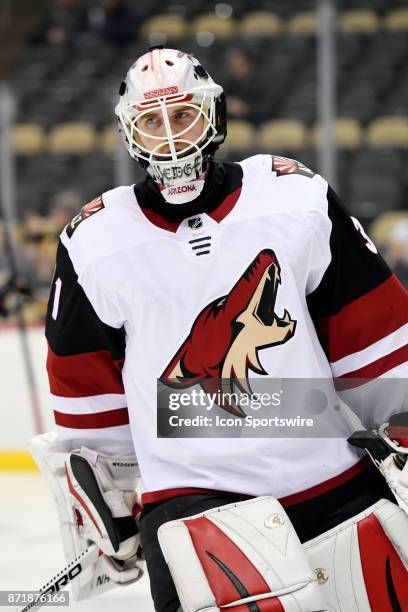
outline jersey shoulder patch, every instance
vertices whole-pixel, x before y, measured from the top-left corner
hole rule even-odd
[[[71,238],[76,229],[83,221],[101,210],[105,207],[101,196],[99,196],[93,200],[82,207],[80,211],[72,220],[67,226],[66,231],[68,238]]]
[[[315,176],[314,172],[307,167],[299,161],[284,157],[273,155],[272,158],[272,171],[275,172],[277,177],[296,174],[311,178]]]

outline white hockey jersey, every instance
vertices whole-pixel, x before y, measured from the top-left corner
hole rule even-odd
[[[403,379],[408,373],[408,296],[357,221],[350,218],[325,180],[294,160],[268,155],[258,155],[228,167],[230,184],[226,194],[212,211],[172,223],[137,201],[138,187],[128,186],[113,189],[85,206],[61,234],[47,317],[46,335],[50,346],[47,364],[58,437],[67,450],[84,445],[106,453],[126,454],[135,449],[140,466],[145,503],[196,490],[229,491],[251,495],[273,495],[289,505],[335,487],[363,469],[361,455],[346,443],[346,436],[320,439],[298,438],[161,438],[157,436],[157,380],[174,378],[188,384],[189,379],[244,377],[365,379],[372,409],[364,415],[368,426],[408,405],[408,389],[385,402],[371,378],[392,377]],[[352,405],[354,389],[349,389],[347,401]]]

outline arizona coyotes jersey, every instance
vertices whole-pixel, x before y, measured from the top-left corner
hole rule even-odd
[[[405,290],[386,265],[356,219],[350,217],[324,179],[295,160],[259,154],[238,164],[227,164],[225,195],[213,210],[176,222],[165,219],[142,201],[140,186],[123,186],[107,192],[85,206],[61,234],[47,317],[46,334],[50,348],[47,364],[58,438],[67,451],[82,445],[110,454],[129,454],[135,449],[141,470],[144,503],[195,490],[229,491],[256,496],[270,494],[290,504],[341,484],[362,469],[361,455],[346,443],[346,436],[317,439],[156,437],[157,379],[175,379],[188,384],[188,379],[264,377],[307,379],[403,378],[408,371],[408,298]],[[369,398],[372,414],[386,416],[401,410],[408,397],[408,389],[384,403],[374,386]],[[349,389],[348,403],[353,404],[353,389]]]

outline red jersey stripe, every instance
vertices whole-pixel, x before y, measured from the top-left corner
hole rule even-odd
[[[357,379],[353,385],[353,381],[348,385],[336,384],[336,389],[352,388],[361,384],[365,384],[370,380],[377,378],[394,368],[408,361],[408,344],[396,350],[357,370],[344,374],[336,379],[336,381],[346,378]],[[364,379],[361,381],[358,379]]]
[[[113,360],[108,349],[75,355],[63,356],[56,355],[49,345],[48,349],[47,366],[51,393],[57,396],[68,397],[86,397],[107,394],[124,394],[121,371],[124,359]]]
[[[366,470],[370,462],[369,457],[364,457],[357,462],[357,463],[338,475],[308,489],[279,499],[280,503],[285,507],[301,503],[328,492],[347,482]]]
[[[363,457],[361,460],[340,474],[308,489],[290,495],[279,499],[279,501],[284,507],[293,505],[310,500],[331,490],[347,482],[364,471],[368,466],[371,460],[367,457]],[[141,498],[142,505],[168,500],[181,495],[198,494],[222,494],[227,492],[223,491],[200,488],[175,488],[171,489],[166,489],[142,493]],[[246,499],[251,496],[243,494],[233,494]]]
[[[54,416],[56,424],[63,427],[77,429],[101,429],[109,427],[113,427],[127,425],[129,424],[128,408],[121,408],[119,409],[95,413],[81,414],[75,415],[64,413],[54,410]]]
[[[330,362],[334,362],[344,357],[364,349],[395,331],[408,322],[408,293],[394,274],[377,287],[343,307],[336,315],[318,318],[317,328],[320,341]]]
[[[184,487],[180,488],[165,489],[143,493],[142,492],[141,499],[142,505],[164,501],[180,496],[194,494],[223,494],[226,492],[217,490],[194,487]],[[249,496],[242,495],[242,498],[246,498]],[[237,496],[241,496],[238,493]]]

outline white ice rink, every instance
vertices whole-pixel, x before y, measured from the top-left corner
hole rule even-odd
[[[0,473],[0,590],[35,590],[45,583],[64,567],[65,563],[62,552],[58,529],[57,517],[53,501],[41,476],[36,474]],[[114,589],[94,599],[70,605],[69,609],[85,612],[153,612],[154,608],[150,596],[147,572],[145,571],[143,578],[132,586]],[[46,606],[43,611],[64,611],[66,607]],[[9,611],[14,608],[0,606],[0,610]]]

